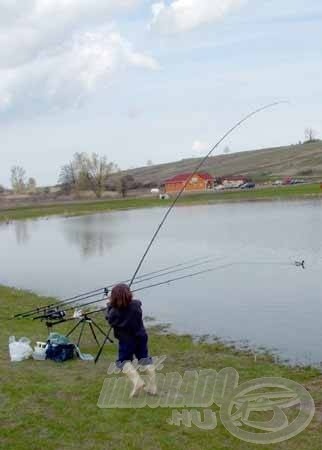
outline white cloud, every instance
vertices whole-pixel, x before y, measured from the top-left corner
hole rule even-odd
[[[150,27],[156,29],[162,33],[167,34],[188,31],[198,27],[204,24],[207,24],[221,20],[225,15],[238,8],[248,0],[174,0],[168,5],[163,1],[152,4],[152,19]]]
[[[105,25],[112,18],[112,13],[133,8],[139,4],[142,0],[25,0],[21,1],[15,0],[0,0],[0,68],[23,64],[36,57],[50,46],[58,45],[77,31],[87,31],[93,27]]]
[[[107,82],[114,73],[129,67],[138,67],[153,71],[158,68],[157,62],[151,57],[133,49],[132,45],[116,31],[115,27],[106,25],[111,19],[112,12],[127,11],[140,4],[142,0],[26,0],[22,2],[17,0],[0,0],[0,109],[5,110],[30,101],[38,107],[44,104],[53,107],[78,104],[80,100],[101,85]]]
[[[41,56],[22,66],[0,70],[0,108],[4,110],[21,103],[25,103],[29,100],[39,106],[53,107],[76,106],[80,101],[99,87],[107,83],[113,74],[129,67],[137,67],[152,70],[159,68],[157,62],[150,56],[134,51],[131,44],[117,32],[107,28],[91,32],[76,34],[71,41],[65,44],[52,48]]]
[[[0,23],[10,25],[20,20],[27,21],[33,21],[41,18],[52,17],[61,21],[66,21],[83,16],[89,16],[107,14],[116,11],[128,10],[138,5],[142,0],[22,0],[0,0]]]

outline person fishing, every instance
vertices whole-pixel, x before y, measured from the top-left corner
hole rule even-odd
[[[118,357],[116,364],[128,377],[132,384],[132,389],[130,397],[136,396],[142,390],[152,395],[156,395],[157,391],[155,369],[152,359],[149,355],[148,346],[148,335],[143,323],[141,301],[133,299],[133,295],[128,285],[123,283],[115,286],[112,290],[110,300],[107,305],[106,319],[113,329],[115,338],[119,341],[118,352]],[[135,355],[141,367],[144,367],[147,378],[147,382],[145,383],[132,363]]]

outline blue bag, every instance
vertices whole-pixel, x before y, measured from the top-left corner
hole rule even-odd
[[[46,351],[46,359],[50,359],[56,362],[63,362],[70,359],[73,359],[74,355],[74,344],[52,344],[49,340],[48,345]]]

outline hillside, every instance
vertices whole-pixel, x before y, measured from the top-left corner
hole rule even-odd
[[[289,146],[241,152],[225,155],[213,156],[208,159],[202,169],[216,176],[240,174],[247,175],[258,181],[280,178],[284,176],[289,176],[314,179],[318,179],[322,178],[322,141],[313,142]],[[196,158],[191,158],[169,163],[143,167],[126,171],[126,173],[131,175],[139,182],[154,182],[159,183],[179,173],[187,172],[191,172],[200,159]]]

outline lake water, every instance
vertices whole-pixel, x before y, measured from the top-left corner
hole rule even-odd
[[[144,313],[162,322],[170,323],[175,331],[201,335],[206,334],[215,335],[230,341],[238,341],[253,347],[266,347],[297,363],[320,363],[322,359],[322,201],[306,201],[300,202],[245,203],[220,205],[177,207],[170,215],[140,273],[144,273],[211,254],[217,260],[191,271],[232,263],[232,265],[197,277],[143,291],[139,296],[144,304]],[[154,230],[166,210],[162,208],[92,215],[76,218],[54,218],[0,225],[0,283],[62,298],[100,287],[131,276]],[[294,266],[294,260],[306,260],[306,270]]]

